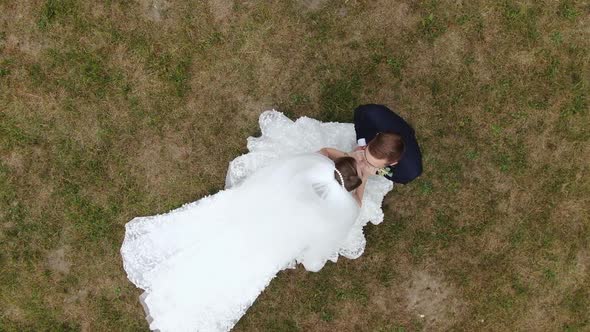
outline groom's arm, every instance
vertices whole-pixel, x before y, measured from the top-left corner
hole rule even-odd
[[[359,105],[354,111],[354,125],[356,136],[358,146],[363,146],[370,142],[380,130],[378,129],[378,125],[381,121],[380,113],[385,112],[384,107],[387,111],[386,106],[373,104]]]

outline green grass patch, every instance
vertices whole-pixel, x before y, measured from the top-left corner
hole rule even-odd
[[[72,0],[46,0],[42,5],[37,22],[37,27],[43,31],[48,29],[52,25],[58,22],[63,23],[70,22],[78,17],[79,10],[77,2]]]
[[[520,36],[520,40],[530,45],[532,43],[536,41],[540,38],[540,33],[538,27],[538,18],[541,13],[541,9],[535,4],[530,5],[518,3],[511,0],[507,0],[500,3],[500,8],[504,21],[504,27],[510,32],[515,32]]]
[[[565,0],[560,2],[557,13],[560,17],[568,20],[574,22],[580,14],[580,13],[575,6],[574,2],[569,0]]]
[[[322,85],[320,101],[321,107],[321,116],[328,121],[336,121],[347,122],[351,121],[352,115],[351,111],[359,102],[359,96],[361,89],[361,77],[358,73],[354,72],[342,78],[327,82]]]
[[[63,88],[73,96],[79,96],[100,98],[104,97],[116,79],[118,78],[116,73],[110,70],[106,65],[107,61],[104,54],[100,51],[81,48],[75,49],[49,49],[47,56],[49,61],[48,72],[45,76],[49,78],[49,85],[53,85],[59,88]],[[42,77],[37,69],[33,69],[33,80]]]

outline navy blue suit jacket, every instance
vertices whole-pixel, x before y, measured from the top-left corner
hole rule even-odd
[[[397,164],[393,168],[393,176],[384,176],[396,183],[406,184],[422,174],[422,161],[420,149],[415,136],[414,130],[407,122],[384,105],[370,104],[358,106],[354,112],[354,123],[357,140],[364,138],[367,144],[380,132],[390,131],[401,135],[405,144],[405,151],[402,157]]]

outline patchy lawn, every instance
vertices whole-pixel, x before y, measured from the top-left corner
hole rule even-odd
[[[590,127],[590,5],[584,0],[526,1],[400,1],[318,0],[274,1],[186,0],[92,1],[56,0],[0,1],[0,331],[120,331],[148,329],[138,297],[141,292],[127,280],[119,253],[126,223],[135,216],[159,214],[223,188],[227,163],[246,150],[246,137],[257,134],[259,113],[273,107],[292,117],[309,116],[324,121],[352,122],[352,109],[363,102],[387,104],[414,125],[424,154],[424,175],[407,186],[396,186],[386,199],[384,223],[366,226],[367,250],[359,259],[330,263],[318,274],[299,269],[281,272],[240,321],[235,331],[514,331],[585,331],[590,329]]]

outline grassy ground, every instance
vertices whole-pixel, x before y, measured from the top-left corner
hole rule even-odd
[[[274,1],[186,0],[92,1],[58,0],[0,1],[0,331],[130,331],[148,328],[138,299],[140,292],[126,278],[119,253],[125,223],[135,216],[162,213],[222,188],[228,162],[245,151],[245,138],[257,132],[257,116],[272,106],[294,118],[305,115],[325,121],[352,121],[352,108],[361,103],[385,103],[413,123],[424,153],[425,172],[417,182],[395,188],[386,198],[384,223],[366,228],[367,248],[362,258],[330,264],[317,274],[299,269],[280,273],[237,325],[235,331],[415,331],[419,330],[512,331],[588,331],[590,327],[590,116],[588,111],[590,84],[590,4],[584,0],[496,1],[328,1],[320,0]]]

